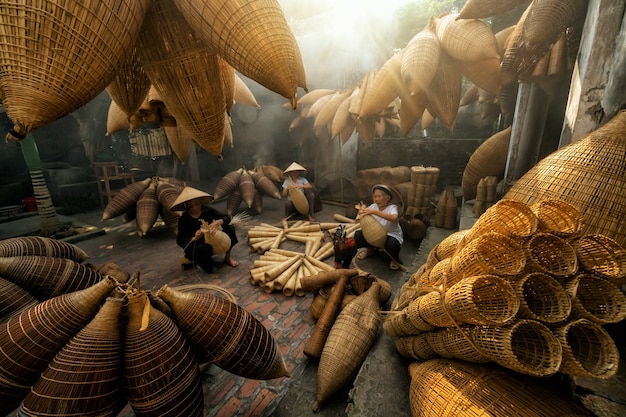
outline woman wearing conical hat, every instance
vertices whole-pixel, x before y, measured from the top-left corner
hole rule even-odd
[[[288,168],[283,171],[286,177],[282,185],[282,198],[286,197],[285,210],[285,217],[298,213],[296,207],[293,202],[289,188],[292,187],[298,190],[302,191],[308,201],[308,210],[307,217],[310,222],[316,221],[313,216],[315,197],[315,193],[312,185],[304,176],[307,171],[303,166],[295,162],[293,162]]]
[[[200,190],[187,186],[183,190],[172,206],[171,211],[183,211],[178,224],[177,244],[184,249],[185,257],[199,266],[208,273],[212,273],[214,265],[212,258],[214,253],[212,246],[206,243],[204,239],[204,231],[200,229],[204,220],[209,226],[209,233],[216,230],[220,227],[230,237],[231,245],[225,254],[224,263],[234,268],[239,264],[231,255],[232,248],[238,241],[234,226],[230,224],[230,217],[208,205],[214,200],[211,195]]]

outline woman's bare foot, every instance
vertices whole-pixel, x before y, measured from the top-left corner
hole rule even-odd
[[[308,221],[311,222],[315,222],[315,220],[313,216],[309,215],[308,216]]]
[[[224,263],[232,267],[235,267],[239,265],[239,262],[233,259],[229,256],[230,257],[225,257],[224,262]]]

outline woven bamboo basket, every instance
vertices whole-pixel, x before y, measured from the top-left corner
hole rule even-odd
[[[520,302],[514,289],[511,284],[500,277],[493,275],[483,275],[463,279],[446,290],[444,297],[445,310],[452,316],[457,323],[462,323],[480,325],[504,325],[515,318],[520,306]]]
[[[138,111],[142,103],[147,97],[151,87],[151,83],[147,75],[138,60],[136,49],[133,49],[127,57],[125,62],[118,68],[112,81],[106,88],[107,93],[128,118]]]
[[[566,290],[572,299],[572,318],[584,318],[601,325],[612,323],[616,323],[626,318],[626,297],[618,287],[610,282],[591,274],[587,274],[583,273],[576,276],[564,285]]]
[[[442,357],[458,359],[474,363],[485,363],[491,360],[479,352],[466,334],[468,329],[454,328],[439,329],[429,333],[426,336],[427,341],[431,348]]]
[[[238,187],[240,192],[242,196],[242,201],[248,206],[246,207],[251,209],[254,198],[254,194],[256,189],[255,184],[248,170],[243,169],[239,179]]]
[[[222,58],[219,55],[217,60],[220,71],[221,77],[223,84],[224,95],[226,106],[226,113],[230,114],[233,104],[234,106],[235,100],[234,96],[235,94],[235,79],[236,77],[234,68],[227,62]]]
[[[465,417],[488,416],[512,416],[529,417],[534,416],[555,417],[569,416],[592,417],[592,413],[578,403],[560,393],[548,384],[536,379],[513,373],[497,367],[448,359],[434,359],[421,363],[415,362],[409,365],[411,380],[409,395],[411,409],[413,417]]]
[[[560,368],[560,372],[576,376],[604,379],[610,379],[617,373],[619,361],[619,351],[609,333],[597,324],[585,319],[579,319],[567,323],[553,330],[563,348],[563,360]]]
[[[512,285],[515,290],[520,303],[518,317],[537,320],[545,323],[552,324],[562,322],[569,317],[572,307],[571,299],[563,287],[556,279],[549,275],[541,272],[533,272],[525,275],[519,279],[512,281]]]
[[[626,156],[626,110],[622,110],[610,121],[585,137],[554,152],[539,162],[518,180],[506,193],[505,198],[516,200],[530,205],[546,199],[560,199],[579,209],[583,216],[582,234],[602,234],[613,239],[622,247],[626,247],[626,224],[623,220],[626,216],[626,199],[624,195],[626,188],[626,179],[622,169]]]
[[[452,258],[448,257],[449,258],[445,258],[434,265],[430,270],[427,279],[428,285],[438,286],[442,286],[442,288],[448,288],[455,284],[459,280],[459,276],[454,276],[451,272],[451,268]]]
[[[505,51],[509,40],[510,35],[512,34],[515,29],[516,25],[512,25],[505,28],[495,33],[494,37],[495,36],[498,47],[498,49],[500,56],[504,56]],[[517,85],[516,88],[517,91]]]
[[[419,331],[414,334],[422,332],[427,332],[432,330],[436,327],[434,325],[426,321],[420,314],[420,297],[416,297],[412,299],[404,309],[406,317],[407,317],[413,327]]]
[[[186,162],[190,152],[194,143],[191,136],[181,127],[175,126],[169,126],[168,124],[160,123],[163,129],[168,142],[173,151],[177,157],[182,163]]]
[[[490,17],[505,13],[529,2],[528,0],[467,0],[461,10],[458,17],[460,19],[478,19]]]
[[[578,271],[578,263],[575,249],[564,239],[552,234],[537,232],[526,242],[525,249],[527,261],[526,266],[527,270],[532,271],[538,271],[550,274],[558,279],[563,279],[573,275]]]
[[[102,280],[103,276],[84,264],[79,263],[70,259],[31,255],[0,258],[0,275],[18,285],[26,290],[39,300],[44,300],[70,292],[81,290],[91,286]]]
[[[455,324],[454,320],[446,311],[444,303],[444,297],[439,291],[432,291],[417,298],[418,302],[418,313],[421,318],[432,326],[437,327],[453,327]]]
[[[101,221],[102,220],[107,220],[122,215],[136,205],[137,201],[145,189],[149,186],[152,181],[151,177],[145,179],[131,184],[123,188],[116,194],[112,198],[104,209]]]
[[[160,204],[157,198],[156,189],[156,181],[153,181],[141,194],[136,203],[136,224],[141,238],[149,232],[156,222],[158,218]]]
[[[424,361],[435,358],[438,356],[428,343],[425,333],[419,335],[400,337],[396,338],[395,345],[398,352],[401,355],[405,357],[415,359],[419,361]]]
[[[509,127],[491,136],[486,140],[472,153],[464,170],[462,178],[462,186],[463,196],[466,201],[476,198],[476,188],[480,179],[489,176],[494,176],[499,179],[503,179],[512,128]]]
[[[136,415],[204,416],[204,409],[201,379],[199,374],[198,361],[192,346],[177,323],[151,305],[146,292],[137,292],[129,295],[127,309],[128,321],[124,334],[124,366],[128,397],[128,401]],[[146,380],[146,375],[151,375],[149,381]]]
[[[168,210],[171,210],[172,207],[177,198],[184,189],[185,185],[180,185],[164,181],[160,179],[157,182],[156,192],[156,196],[158,201],[162,206]]]
[[[373,117],[381,113],[388,107],[390,103],[402,93],[403,87],[401,72],[402,55],[404,50],[401,50],[388,59],[380,68],[376,73],[375,77],[370,81],[364,95],[362,103],[358,117],[362,118]]]
[[[464,229],[452,233],[445,238],[434,247],[437,259],[442,260],[449,257],[453,256],[457,249],[459,244],[463,239],[470,229]]]
[[[383,226],[371,215],[368,214],[361,217],[360,221],[361,225],[361,229],[364,237],[368,243],[376,247],[380,248],[384,248],[387,238],[387,232]]]
[[[234,98],[235,102],[244,105],[254,107],[260,110],[260,106],[252,92],[239,75],[235,73],[234,94]]]
[[[56,416],[81,415],[85,416],[106,415],[114,415],[126,404],[125,396],[120,393],[123,382],[122,356],[123,350],[119,322],[120,313],[123,305],[123,299],[109,297],[102,305],[96,316],[71,339],[55,356],[26,396],[20,406],[20,413],[29,416]]]
[[[475,61],[494,58],[500,58],[495,37],[489,26],[481,20],[475,20],[457,19],[459,14],[451,14],[435,19],[436,34],[441,44],[442,49],[453,58],[466,61]]]
[[[223,232],[221,227],[213,232],[209,232],[209,226],[207,222],[203,220],[201,228],[204,232],[204,242],[212,247],[214,255],[221,254],[227,252],[231,247],[232,242],[229,236],[224,232]]]
[[[435,245],[430,251],[427,258],[425,265],[426,269],[430,270],[435,265],[440,261],[438,256],[437,253],[437,249],[438,245]]]
[[[37,236],[23,236],[21,237],[9,238],[0,241],[0,257],[7,257],[31,255],[56,257],[70,259],[80,263],[88,259],[89,255],[84,250],[73,244],[61,240]]]
[[[526,264],[526,255],[522,246],[517,241],[506,236],[495,232],[491,232],[480,236],[469,243],[453,256],[452,261],[451,275],[453,280],[460,276],[465,278],[478,275],[491,274],[508,277],[514,276],[522,271]]]
[[[626,250],[613,239],[600,234],[587,234],[576,240],[573,243],[581,268],[588,271],[610,280],[619,285],[623,280],[626,275]]]
[[[0,329],[0,411],[6,414],[15,409],[59,350],[95,316],[101,303],[117,284],[115,280],[108,277],[86,289],[61,295],[42,302],[7,321]]]
[[[253,199],[252,208],[257,212],[255,213],[261,214],[263,210],[263,193],[257,189],[256,188]]]
[[[254,182],[256,189],[260,191],[264,195],[277,199],[281,199],[280,191],[274,182],[268,177],[262,173],[252,171],[248,171],[252,178]]]
[[[228,196],[229,195],[238,188],[240,178],[244,168],[237,169],[239,170],[232,171],[225,175],[219,180],[213,193],[214,201],[217,201]]]
[[[116,132],[124,130],[130,130],[130,126],[129,119],[120,107],[113,101],[111,101],[107,114],[107,118],[106,137]]]
[[[319,361],[317,376],[316,397],[313,410],[318,411],[325,400],[352,381],[362,364],[376,339],[380,323],[379,304],[379,294],[380,286],[376,281],[366,292],[350,303],[340,312],[331,329]]]
[[[127,283],[131,278],[130,274],[125,271],[118,265],[112,262],[108,262],[101,265],[100,267],[96,268],[96,272],[97,272],[103,276],[110,276],[117,280],[120,283]]]
[[[358,88],[354,88],[350,96],[343,100],[339,105],[332,119],[330,133],[332,138],[342,134],[343,130],[348,130],[353,131],[355,127],[355,123],[352,115],[349,111],[350,104],[353,98],[358,92]],[[342,142],[345,143],[345,142],[342,138]]]
[[[494,94],[500,91],[501,83],[501,77],[500,58],[495,57],[486,59],[474,61],[465,61],[457,60],[461,73],[480,88]]]
[[[417,33],[407,44],[402,57],[401,68],[401,74],[405,89],[412,96],[426,91],[436,73],[438,63],[440,54],[440,45],[439,40],[430,26]]]
[[[439,119],[450,131],[453,131],[457,113],[461,97],[462,85],[462,77],[455,60],[442,51],[440,57],[437,70],[427,90],[429,101],[427,107],[428,112],[435,118]],[[422,126],[426,117],[422,116]],[[421,126],[425,129],[427,127]]]
[[[576,236],[580,233],[582,226],[582,215],[578,209],[565,201],[553,199],[539,201],[530,207],[538,218],[538,230],[548,232],[566,238],[570,238]]]
[[[298,45],[279,3],[274,0],[254,0],[243,3],[234,3],[222,0],[207,2],[201,0],[183,1],[175,0],[174,2],[196,33],[222,57],[239,72],[269,89],[289,99],[294,109],[296,108],[297,96],[296,91],[298,86],[306,89],[305,73]]]
[[[351,87],[342,91],[338,91],[328,96],[329,98],[328,100],[320,110],[315,118],[313,128],[316,129],[326,125],[332,126],[332,122],[335,115],[340,105],[352,94],[353,90]]]
[[[111,0],[97,3],[73,2],[66,4],[49,3],[43,4],[30,4],[20,1],[6,2],[0,10],[4,40],[0,47],[1,63],[6,69],[0,82],[0,88],[3,104],[9,117],[16,124],[7,139],[19,140],[31,131],[58,119],[78,109],[101,93],[115,76],[115,72],[124,63],[134,47],[140,26],[149,4],[146,0],[131,3],[119,0]]]
[[[39,301],[27,291],[18,285],[6,279],[0,277],[0,321],[4,322],[10,318],[30,308],[39,303]]]
[[[162,0],[152,1],[139,34],[137,49],[143,66],[152,83],[167,106],[167,110],[176,119],[176,124],[192,137],[195,143],[215,155],[221,155],[224,137],[226,104],[216,52],[195,36],[201,32],[192,29],[189,24],[172,2]]]
[[[463,241],[459,243],[461,247],[470,242],[475,238],[485,233],[497,232],[503,235],[522,240],[527,239],[536,232],[538,225],[538,220],[536,216],[527,205],[518,201],[507,199],[501,199],[483,213],[470,230],[464,237]]]
[[[584,0],[574,0],[566,2],[555,2],[547,0],[538,0],[531,4],[528,16],[524,23],[523,34],[523,41],[533,45],[554,44],[558,39],[564,30],[570,26],[578,19],[584,16],[587,4]]]
[[[562,348],[558,340],[546,326],[537,321],[522,319],[511,324],[499,326],[476,326],[471,328],[470,335],[472,340],[482,353],[500,365],[520,373],[533,376],[543,377],[555,374],[559,370],[562,359]]]
[[[298,189],[291,185],[288,185],[289,194],[292,202],[294,206],[299,213],[304,215],[308,214],[309,210],[309,203],[306,197],[302,191]]]
[[[462,107],[477,102],[478,98],[478,86],[472,83],[463,94],[461,98],[459,106]]]
[[[237,189],[231,192],[227,199],[226,205],[227,209],[227,214],[232,217],[237,211],[243,199],[240,191],[237,187]]]
[[[270,333],[257,319],[240,306],[228,300],[206,293],[182,293],[164,285],[157,293],[172,309],[175,318],[183,331],[196,348],[200,362],[212,362],[231,373],[248,378],[261,380],[279,378],[288,375],[279,347]]]

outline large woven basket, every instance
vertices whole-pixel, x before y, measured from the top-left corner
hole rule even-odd
[[[108,111],[107,116],[107,123],[106,134],[107,136],[119,131],[125,130],[129,130],[130,126],[129,119],[121,108],[113,101],[111,101]]]
[[[80,263],[88,259],[89,255],[82,249],[75,245],[62,240],[38,236],[22,236],[18,237],[5,239],[0,241],[0,257],[6,257],[30,255],[49,256],[70,259]]]
[[[526,243],[525,249],[527,262],[526,266],[527,270],[535,270],[550,274],[559,279],[563,279],[573,275],[578,271],[578,263],[575,250],[566,240],[550,233],[535,233]]]
[[[532,319],[551,324],[562,322],[569,317],[572,307],[572,303],[570,297],[563,287],[556,279],[549,275],[541,272],[533,272],[525,275],[519,279],[513,280],[512,284],[520,301],[520,305],[518,317]]]
[[[612,378],[618,372],[619,356],[618,348],[608,332],[599,325],[585,319],[578,319],[553,329],[563,348],[563,360],[561,365],[560,372],[576,376],[604,379]]]
[[[0,8],[0,18],[3,41],[0,45],[0,63],[4,69],[0,85],[2,101],[9,117],[16,124],[7,138],[17,140],[33,130],[60,118],[78,109],[102,92],[115,76],[115,72],[131,54],[136,42],[139,29],[149,4],[147,0],[132,2],[120,0],[108,0],[99,2],[86,2],[74,1],[62,4],[53,2],[31,4],[23,1],[5,1]]]
[[[587,234],[574,241],[573,245],[581,267],[585,270],[593,273],[610,280],[619,285],[624,279],[626,275],[626,249],[619,245],[615,240],[603,235],[597,234]]]
[[[482,143],[472,154],[469,159],[462,176],[462,188],[463,196],[466,201],[474,199],[476,196],[478,182],[483,178],[487,176],[495,176],[499,180],[503,178],[506,164],[507,156],[511,133],[511,126],[493,135]]]
[[[547,199],[560,199],[572,205],[582,213],[583,219],[582,234],[602,234],[613,239],[623,247],[626,246],[626,224],[623,220],[626,216],[626,179],[622,168],[626,159],[626,110],[622,110],[610,121],[585,137],[552,153],[533,167],[514,184],[504,197],[531,205]]]
[[[122,362],[123,346],[119,323],[119,319],[123,304],[123,299],[109,297],[103,304],[96,316],[84,327],[58,352],[24,399],[20,407],[20,413],[29,416],[106,415],[116,414],[126,402],[124,396],[121,392],[123,373]]]
[[[0,278],[0,321],[6,321],[10,318],[39,303],[39,301],[27,291],[18,285],[4,278]]]
[[[138,60],[136,48],[127,56],[126,61],[117,70],[114,79],[106,88],[107,92],[112,99],[123,112],[129,118],[138,111],[142,103],[150,91],[151,83],[147,75]]]
[[[196,33],[222,57],[239,72],[271,90],[291,100],[292,106],[295,110],[297,101],[296,94],[297,86],[306,89],[306,79],[299,47],[278,1],[274,0],[254,0],[243,2],[234,2],[219,0],[207,2],[202,0],[175,0],[174,2]]]
[[[127,212],[133,208],[143,191],[149,186],[152,181],[151,177],[128,185],[115,194],[105,207],[102,216],[102,220],[105,220],[117,217]]]
[[[427,90],[429,101],[427,108],[428,112],[434,117],[438,119],[451,131],[454,129],[456,118],[461,97],[462,85],[461,81],[462,77],[455,60],[442,51],[436,72]],[[424,116],[421,123],[424,124]]]
[[[536,232],[538,225],[537,217],[527,205],[518,201],[506,199],[501,199],[497,203],[490,207],[483,213],[465,236],[463,240],[458,246],[462,246],[473,239],[485,233],[497,232],[503,235],[523,240],[526,239]]]
[[[472,61],[476,61],[494,58],[499,58],[497,43],[493,33],[488,25],[483,21],[476,19],[457,19],[459,14],[451,14],[435,19],[436,34],[441,44],[442,49],[452,57],[459,60]]]
[[[493,366],[474,364],[456,360],[444,359],[433,359],[422,363],[414,362],[408,367],[411,378],[409,397],[413,417],[467,417],[486,416],[557,417],[570,416],[590,417],[594,414],[573,400],[561,394],[548,384],[534,378],[525,377]]]
[[[562,200],[551,199],[541,201],[532,205],[531,209],[537,217],[538,221],[538,230],[551,233],[562,237],[569,238],[576,236],[580,233],[582,226],[582,215],[578,209],[572,205]]]
[[[370,82],[364,96],[360,111],[358,116],[362,118],[376,116],[385,110],[394,99],[401,95],[403,87],[401,72],[401,66],[404,49],[396,53],[385,62],[376,73],[376,75]]]
[[[440,44],[437,37],[429,26],[415,35],[407,44],[402,58],[401,69],[401,73],[404,85],[409,94],[413,95],[421,93],[426,91],[436,72],[440,54]]]
[[[215,155],[220,155],[223,148],[226,105],[220,70],[216,53],[197,38],[193,30],[172,2],[162,0],[152,1],[144,20],[139,36],[137,48],[143,67],[160,96],[166,104],[168,112],[176,119],[176,124],[184,129],[198,145]]]
[[[572,317],[579,318],[585,318],[595,323],[602,325],[610,323],[616,323],[626,318],[626,297],[622,291],[615,285],[608,281],[591,274],[582,273],[576,276],[565,284],[565,288],[572,299]]]
[[[499,326],[476,326],[471,328],[470,334],[473,341],[482,353],[500,365],[526,375],[543,377],[555,374],[559,370],[562,359],[562,347],[558,340],[552,333],[548,327],[537,321],[522,319],[511,324]]]

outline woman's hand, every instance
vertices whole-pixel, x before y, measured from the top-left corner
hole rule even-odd
[[[191,239],[194,241],[195,241],[203,237],[204,233],[201,229],[198,229],[195,233],[193,238]]]

